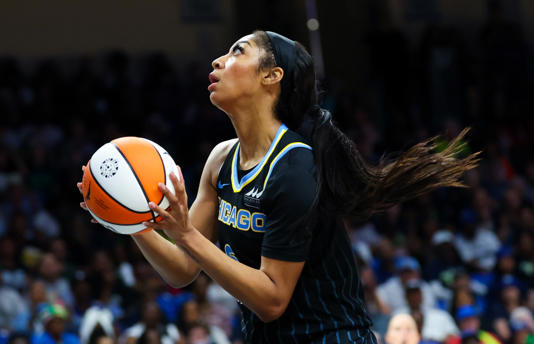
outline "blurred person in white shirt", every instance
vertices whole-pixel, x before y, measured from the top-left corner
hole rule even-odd
[[[405,293],[408,304],[408,307],[400,309],[398,313],[409,313],[415,320],[420,331],[422,340],[429,341],[443,342],[448,338],[459,334],[460,332],[451,315],[446,311],[433,307],[423,307],[422,298],[423,300],[421,287],[423,282],[418,279],[408,280],[405,286]]]
[[[407,256],[398,258],[396,263],[397,275],[389,279],[384,283],[378,286],[377,290],[377,294],[381,302],[389,308],[390,313],[397,313],[400,309],[408,307],[408,304],[405,295],[405,285],[407,281],[421,278],[421,271],[419,263],[415,258]],[[436,301],[432,289],[427,282],[422,281],[421,288],[423,299],[423,308],[434,308]]]

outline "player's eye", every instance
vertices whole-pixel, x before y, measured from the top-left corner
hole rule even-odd
[[[232,53],[235,55],[239,54],[244,52],[244,48],[240,45],[235,45],[232,49]]]

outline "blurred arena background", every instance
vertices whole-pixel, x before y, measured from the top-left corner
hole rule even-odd
[[[359,266],[366,302],[374,320],[376,333],[383,339],[390,316],[398,312],[412,313],[426,342],[467,343],[479,329],[492,334],[475,340],[488,343],[497,338],[501,343],[534,343],[534,1],[528,0],[256,0],[137,0],[127,1],[9,0],[0,2],[0,343],[45,343],[42,332],[66,333],[64,343],[110,343],[190,343],[209,337],[213,343],[241,343],[238,309],[233,299],[204,275],[189,287],[179,290],[166,286],[142,256],[131,239],[90,223],[88,214],[79,208],[80,196],[74,183],[82,178],[81,167],[98,147],[116,137],[128,135],[148,137],[166,148],[183,169],[190,199],[194,199],[201,169],[213,145],[234,135],[227,117],[209,103],[207,88],[212,59],[225,53],[234,40],[256,29],[273,30],[300,41],[313,52],[324,91],[323,106],[332,110],[337,123],[355,140],[364,157],[376,162],[384,152],[393,154],[438,133],[443,143],[466,126],[472,127],[465,151],[483,150],[481,166],[464,177],[469,189],[446,189],[395,207],[365,223],[346,223]]]

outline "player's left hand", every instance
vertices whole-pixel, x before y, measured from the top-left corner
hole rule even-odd
[[[187,234],[188,234],[195,230],[189,218],[189,214],[187,196],[184,179],[180,167],[177,166],[179,173],[178,177],[174,173],[170,173],[170,178],[175,190],[175,194],[162,183],[158,183],[158,189],[162,192],[169,202],[170,206],[167,210],[160,207],[153,202],[149,202],[149,208],[161,216],[162,220],[158,222],[143,222],[143,225],[156,229],[164,230],[175,242],[176,244],[180,244]]]

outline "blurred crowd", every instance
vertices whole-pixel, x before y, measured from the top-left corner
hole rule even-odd
[[[434,24],[428,26],[417,44],[410,43],[403,33],[383,20],[368,34],[365,49],[369,56],[365,92],[355,92],[333,77],[323,81],[323,106],[332,110],[339,126],[353,138],[362,154],[371,162],[377,162],[384,152],[394,154],[438,133],[437,150],[466,126],[473,127],[460,154],[482,150],[480,166],[465,176],[467,188],[444,189],[394,207],[364,223],[345,222],[359,266],[364,296],[378,336],[385,343],[534,343],[534,149],[533,62],[519,26],[504,19],[496,7],[475,42],[467,42],[458,29]],[[159,52],[136,58],[116,50],[100,57],[42,59],[29,65],[11,57],[0,57],[0,343],[241,343],[239,310],[234,299],[203,273],[191,286],[177,290],[166,285],[143,257],[131,239],[90,223],[88,214],[79,208],[81,198],[75,185],[82,177],[81,167],[98,147],[116,137],[131,135],[149,138],[166,148],[183,169],[190,200],[194,197],[205,159],[215,144],[234,135],[229,119],[209,103],[207,88],[210,66],[197,63],[177,64]],[[413,341],[397,341],[413,332]]]

